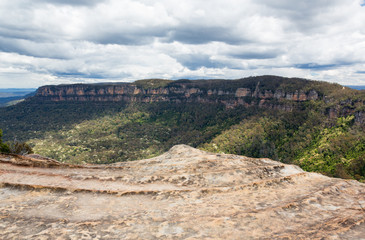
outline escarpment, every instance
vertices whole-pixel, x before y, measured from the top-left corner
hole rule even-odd
[[[132,83],[89,84],[58,85],[56,86],[44,86],[39,88],[34,98],[39,100],[59,102],[60,101],[77,101],[124,102],[128,103],[133,102],[172,102],[176,103],[185,102],[214,103],[223,103],[228,109],[239,105],[250,106],[259,105],[273,108],[280,106],[285,107],[287,102],[300,102],[319,99],[323,96],[314,88],[303,88],[293,82],[290,86],[284,87],[280,83],[289,79],[280,78],[276,84],[270,86],[269,81],[274,81],[269,77],[257,77],[234,80],[184,80],[170,81],[163,86],[156,87],[150,84],[149,80],[145,80],[144,85],[139,83],[139,81]],[[296,79],[295,81],[305,81]],[[278,102],[282,104],[273,104]],[[286,106],[290,108],[290,104]]]
[[[342,92],[356,91],[341,86],[341,85],[295,78],[288,78],[273,76],[259,76],[239,79],[235,80],[175,80],[177,81],[159,79],[141,80],[131,83],[76,84],[64,85],[52,85],[40,87],[37,91],[34,97],[28,99],[28,101],[68,102],[111,102],[124,104],[133,103],[151,103],[155,102],[224,104],[226,108],[234,108],[239,106],[248,107],[255,107],[279,110],[289,112],[309,101],[321,101],[326,102],[329,106],[326,113],[329,118],[335,118],[340,116],[355,115],[358,123],[364,123],[364,113],[354,109],[363,104],[362,98],[354,99],[348,99],[337,101]]]

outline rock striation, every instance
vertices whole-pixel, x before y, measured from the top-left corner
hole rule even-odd
[[[24,157],[13,155],[0,155],[0,239],[52,239],[57,237],[63,239],[254,239],[363,239],[365,235],[365,185],[356,181],[330,178],[319,174],[305,172],[296,166],[284,164],[267,159],[257,159],[234,155],[209,153],[183,145],[178,145],[159,157],[131,162],[123,162],[110,165],[70,165],[37,156]]]

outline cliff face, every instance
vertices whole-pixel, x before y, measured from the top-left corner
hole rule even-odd
[[[128,103],[133,102],[175,102],[222,103],[228,108],[236,107],[240,105],[249,106],[255,105],[276,108],[274,107],[290,110],[291,106],[288,102],[299,102],[320,99],[318,92],[314,89],[305,90],[299,89],[289,91],[281,88],[273,89],[268,89],[260,86],[260,82],[257,82],[256,86],[245,86],[245,82],[239,83],[240,82],[226,81],[226,85],[220,86],[218,82],[209,83],[211,82],[200,80],[202,81],[179,81],[173,82],[162,87],[154,88],[147,86],[140,86],[134,83],[106,84],[102,85],[94,84],[86,84],[46,86],[39,88],[34,98],[45,101],[79,101],[124,102]],[[273,102],[281,102],[281,104],[273,104]]]
[[[363,111],[355,110],[356,106],[363,105],[363,100],[359,99],[355,100],[349,99],[342,101],[327,96],[337,92],[337,96],[341,96],[341,91],[355,91],[343,88],[341,85],[293,78],[287,78],[272,76],[261,76],[240,79],[236,80],[179,80],[175,81],[155,79],[147,80],[142,80],[131,83],[89,84],[53,85],[40,87],[32,100],[59,102],[86,102],[90,101],[95,102],[117,102],[128,103],[139,102],[144,103],[161,102],[182,103],[180,102],[195,103],[219,103],[223,104],[228,108],[233,108],[239,106],[243,106],[247,107],[254,106],[271,109],[287,111],[292,111],[298,103],[308,101],[316,101],[323,100],[324,103],[331,105],[327,110],[327,113],[330,118],[335,118],[339,116],[344,116],[355,113],[356,122],[363,124],[365,115]]]

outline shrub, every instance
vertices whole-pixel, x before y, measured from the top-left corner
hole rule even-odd
[[[15,154],[24,155],[33,153],[33,151],[31,147],[26,143],[25,142],[21,142],[14,140],[13,142],[9,142],[5,145],[7,145],[9,150],[8,152],[11,153]]]
[[[11,150],[9,150],[9,146],[6,144],[2,143],[2,131],[0,128],[0,152],[4,152],[7,153]]]

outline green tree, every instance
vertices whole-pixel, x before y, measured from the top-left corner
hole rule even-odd
[[[25,142],[21,142],[14,140],[14,142],[3,143],[2,140],[2,136],[3,134],[1,128],[0,130],[0,152],[6,153],[10,153],[24,155],[33,153],[33,151],[31,147],[26,143]]]
[[[8,153],[10,150],[9,151],[9,147],[8,145],[3,143],[2,141],[2,137],[3,133],[1,129],[0,130],[0,152],[4,152]]]
[[[15,154],[17,154],[24,155],[33,153],[33,151],[31,147],[26,143],[24,142],[20,142],[15,140],[12,142],[7,142],[8,152]]]

